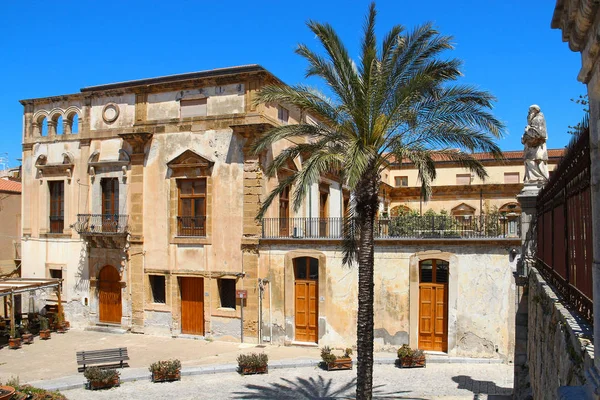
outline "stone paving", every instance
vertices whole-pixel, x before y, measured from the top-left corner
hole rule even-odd
[[[317,367],[304,367],[300,368],[270,370],[267,375],[241,376],[235,372],[206,375],[184,376],[180,382],[154,384],[146,380],[124,383],[118,388],[100,391],[90,391],[82,388],[63,391],[69,400],[100,399],[202,399],[334,399],[352,398],[355,390],[356,370],[346,371],[325,371]],[[502,364],[428,364],[427,368],[411,369],[399,369],[392,365],[374,365],[374,389],[376,398],[401,399],[511,399],[513,367]]]
[[[69,399],[105,399],[119,397],[125,399],[187,399],[266,398],[301,399],[332,397],[346,398],[354,392],[356,371],[323,371],[317,367],[320,351],[315,347],[308,347],[242,344],[235,342],[212,341],[130,334],[117,334],[71,330],[63,335],[53,333],[51,341],[40,341],[37,337],[35,343],[18,350],[0,349],[0,382],[16,376],[23,383],[29,382],[39,387],[62,390]],[[415,399],[483,399],[489,394],[489,399],[501,399],[497,396],[512,393],[513,365],[500,364],[499,360],[456,358],[429,354],[427,369],[400,369],[393,367],[395,353],[375,353],[375,383],[380,397]],[[75,351],[102,349],[112,347],[128,347],[131,367],[120,370],[123,384],[120,388],[95,392],[82,389],[85,379],[77,370]],[[154,361],[174,358],[182,360],[182,381],[168,384],[152,384],[149,380],[148,366]],[[268,375],[242,377],[235,372],[237,355],[248,351],[268,353],[270,370]]]

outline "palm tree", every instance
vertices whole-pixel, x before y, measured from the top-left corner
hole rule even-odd
[[[294,189],[292,195],[294,209],[299,209],[311,186],[326,172],[336,171],[353,196],[353,201],[347,216],[343,242],[344,264],[352,265],[358,262],[357,373],[357,399],[372,398],[373,343],[374,253],[374,225],[377,214],[381,170],[393,160],[410,160],[418,170],[423,198],[428,199],[436,173],[433,156],[455,162],[484,178],[486,169],[469,153],[480,150],[491,153],[498,159],[503,155],[493,139],[501,137],[504,126],[490,112],[494,98],[487,92],[453,82],[460,76],[461,60],[440,58],[443,51],[452,49],[451,37],[439,34],[431,24],[422,25],[409,32],[399,25],[392,27],[378,47],[375,33],[376,5],[371,4],[365,21],[360,60],[355,63],[331,25],[309,21],[307,25],[320,41],[325,53],[320,54],[301,44],[295,52],[308,61],[307,77],[320,77],[326,85],[329,97],[309,86],[268,85],[262,88],[257,96],[256,103],[283,103],[316,117],[319,123],[307,122],[276,127],[257,138],[253,146],[256,153],[269,150],[274,143],[284,139],[291,139],[292,144],[272,160],[265,170],[267,177],[274,177],[279,169],[298,156],[303,160],[301,169],[283,179],[264,201],[257,218],[261,219],[271,203],[291,184]]]

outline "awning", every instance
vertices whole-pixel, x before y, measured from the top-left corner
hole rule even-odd
[[[60,286],[62,279],[46,279],[24,278],[9,278],[5,279],[0,279],[0,297],[10,296],[12,294],[17,294],[48,288],[56,287]]]

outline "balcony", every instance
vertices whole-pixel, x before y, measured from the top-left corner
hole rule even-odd
[[[380,239],[502,239],[511,238],[515,239],[520,237],[520,216],[504,216],[490,215],[463,217],[456,217],[441,215],[429,216],[408,215],[385,219],[378,219],[375,223],[375,238]],[[342,239],[344,230],[344,218],[264,218],[262,222],[262,239]],[[353,224],[348,224],[348,229],[352,229]]]
[[[206,216],[177,216],[177,236],[194,237],[206,237]]]
[[[74,225],[74,229],[81,235],[123,235],[127,233],[128,227],[128,215],[108,214],[77,214],[77,221]]]

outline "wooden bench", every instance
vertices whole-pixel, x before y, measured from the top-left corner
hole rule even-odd
[[[85,371],[86,367],[91,366],[99,366],[103,368],[113,368],[117,367],[122,368],[129,365],[125,361],[129,360],[127,348],[115,348],[110,349],[87,351],[80,351],[76,353],[78,368],[79,372]]]

